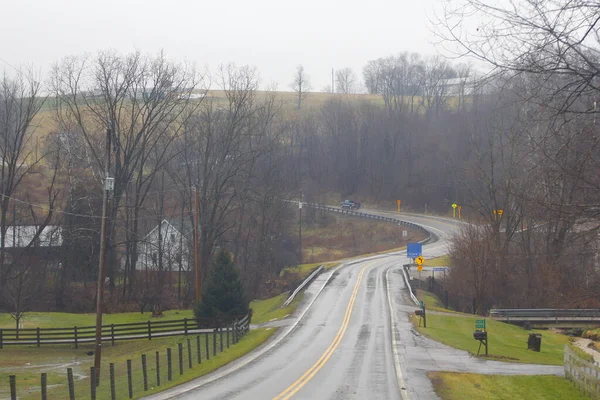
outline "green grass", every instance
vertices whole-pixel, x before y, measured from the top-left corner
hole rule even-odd
[[[465,399],[500,400],[526,399],[531,400],[558,399],[581,400],[590,398],[579,392],[575,386],[564,377],[550,376],[512,376],[441,372],[432,372],[428,374],[432,382],[437,395],[444,400],[461,400]]]
[[[190,336],[192,348],[192,369],[188,369],[187,337],[178,337],[117,343],[114,347],[106,346],[103,350],[103,363],[101,381],[98,391],[98,399],[110,398],[108,365],[112,362],[115,366],[117,398],[127,398],[127,386],[126,359],[132,359],[133,381],[133,390],[135,399],[185,382],[213,371],[251,351],[266,341],[277,330],[269,328],[250,331],[238,344],[227,349],[224,338],[224,352],[212,356],[212,335],[209,342],[210,360],[206,360],[205,337],[201,336],[201,349],[202,363],[197,365],[195,336]],[[66,367],[72,367],[76,378],[75,386],[76,398],[87,398],[89,394],[89,369],[95,357],[85,354],[93,349],[93,345],[85,345],[76,350],[67,346],[59,347],[43,347],[39,349],[32,347],[24,347],[3,349],[0,370],[0,398],[6,397],[8,388],[8,374],[17,375],[17,391],[20,399],[28,399],[39,398],[39,381],[41,372],[48,372],[48,384],[57,386],[49,387],[49,398],[68,398],[66,383]],[[142,354],[147,354],[149,391],[144,392],[141,359]],[[172,348],[173,380],[168,383],[166,349]],[[156,387],[156,373],[155,354],[157,350],[160,355],[161,388]],[[183,343],[184,373],[180,376],[178,362],[178,343]],[[220,341],[217,335],[217,347],[220,348]]]
[[[288,307],[280,308],[280,307],[288,297],[288,293],[285,293],[265,300],[255,301],[251,302],[250,306],[253,310],[252,321],[253,324],[258,324],[267,322],[272,320],[281,319],[293,313],[297,307],[303,296],[303,292],[296,296],[295,298]]]
[[[50,312],[30,312],[25,314],[22,320],[24,328],[33,328],[40,327],[44,328],[95,326],[95,314],[85,314]],[[287,298],[286,294],[282,294],[265,300],[258,300],[250,302],[250,306],[254,311],[252,323],[262,323],[274,318],[280,318],[294,311],[301,297],[297,297],[291,305],[283,310],[278,308]],[[149,312],[143,314],[136,312],[109,314],[103,314],[103,324],[115,324],[141,322],[145,322],[149,320],[173,320],[187,318],[194,318],[193,310],[172,310],[163,312],[164,317],[160,318],[152,318]],[[0,328],[6,328],[15,329],[15,323],[9,313],[0,313]],[[307,265],[302,265],[301,273],[312,271]],[[325,268],[331,268],[336,263],[328,263]]]
[[[288,278],[293,277],[293,279],[300,280],[305,279],[314,269],[320,265],[323,265],[326,270],[334,267],[340,264],[337,262],[328,262],[324,263],[320,262],[318,263],[314,263],[302,264],[297,266],[284,268],[280,273],[280,277],[284,278]]]
[[[416,295],[419,300],[423,301],[427,310],[439,311],[442,312],[463,314],[453,310],[446,309],[439,299],[432,293],[421,289],[417,289]]]
[[[41,327],[46,328],[79,326],[95,326],[95,314],[90,313],[84,314],[53,312],[27,312],[22,320],[24,328],[32,328]],[[163,312],[164,317],[160,318],[152,318],[150,311],[143,314],[137,312],[133,312],[109,314],[103,314],[103,325],[140,322],[145,322],[149,320],[157,320],[193,318],[193,314],[192,310],[171,310]],[[15,323],[9,313],[0,313],[0,328],[15,328]]]
[[[450,261],[450,260],[449,256],[445,255],[447,256],[443,256],[430,259],[426,259],[423,265],[428,266],[432,266],[436,267],[441,266],[448,266]]]
[[[552,365],[563,365],[564,344],[569,343],[569,337],[547,331],[534,330],[528,331],[516,326],[492,320],[486,319],[488,333],[489,351],[490,358],[516,362]],[[476,354],[479,342],[473,339],[473,333],[476,319],[483,319],[479,316],[455,315],[445,315],[427,314],[427,328],[417,327],[419,332],[449,346],[468,351],[472,354]],[[529,332],[542,333],[542,339],[541,353],[527,350],[527,340]],[[413,316],[413,323],[419,324],[417,318]]]

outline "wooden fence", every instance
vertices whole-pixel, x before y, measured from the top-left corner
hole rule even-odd
[[[210,333],[213,329],[199,329],[194,318],[186,318],[178,320],[152,321],[135,323],[102,325],[102,341],[114,343],[119,340],[152,339],[152,338],[205,333]],[[35,345],[39,347],[43,345],[74,344],[77,349],[78,344],[95,342],[95,326],[75,326],[66,328],[40,328],[14,329],[0,329],[0,348],[11,345]],[[247,322],[247,316],[240,321],[241,325]]]
[[[33,393],[40,393],[34,397],[43,399],[56,398],[73,400],[80,399],[89,399],[93,400],[108,399],[114,400],[135,398],[160,391],[161,386],[181,381],[186,371],[198,368],[205,362],[234,346],[249,332],[251,316],[247,315],[241,320],[225,328],[205,329],[190,329],[193,319],[177,321],[187,327],[188,336],[174,348],[166,348],[164,352],[156,351],[152,354],[140,354],[134,358],[128,359],[121,366],[108,361],[102,364],[103,368],[99,373],[90,365],[88,374],[83,375],[67,367],[62,379],[55,378],[51,386],[48,382],[49,373],[40,373],[40,384],[31,385],[31,378],[20,380],[18,375],[0,376],[0,398],[5,394],[9,394],[11,400],[29,396]],[[140,324],[122,324],[123,326]]]
[[[570,349],[569,345],[565,345],[564,356],[564,368],[566,378],[573,382],[580,390],[595,399],[600,399],[600,367],[590,362],[583,359]]]

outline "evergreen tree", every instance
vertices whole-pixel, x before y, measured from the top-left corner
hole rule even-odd
[[[227,250],[221,249],[213,261],[202,295],[201,301],[197,303],[194,310],[196,319],[199,325],[203,327],[223,327],[229,325],[235,321],[244,317],[249,312],[249,304],[238,272],[230,254]]]

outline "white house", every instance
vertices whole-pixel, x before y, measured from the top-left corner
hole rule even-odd
[[[40,227],[30,225],[28,226],[11,226],[7,228],[4,247],[7,248],[24,248],[30,245],[33,247],[57,247],[62,246],[62,229],[58,226],[48,225],[43,228],[35,243],[31,243]]]
[[[189,221],[164,220],[152,230],[142,239],[138,246],[138,260],[136,266],[136,270],[153,270],[172,271],[188,271],[191,251],[190,250],[193,238],[193,230]]]

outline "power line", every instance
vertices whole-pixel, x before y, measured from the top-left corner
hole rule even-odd
[[[2,58],[0,56],[0,61],[7,65],[16,71],[20,73],[21,71],[17,68],[15,67],[11,64]]]

